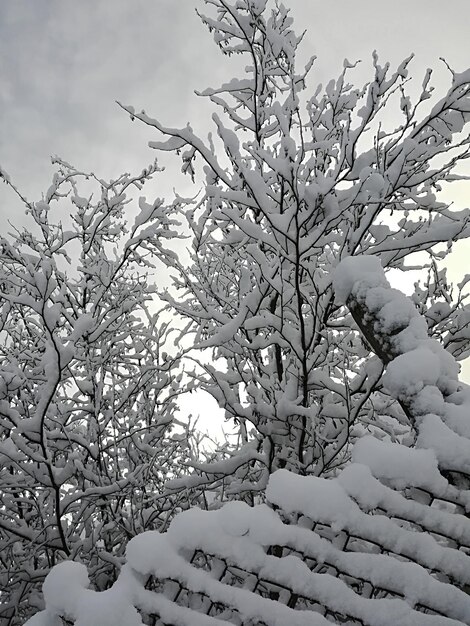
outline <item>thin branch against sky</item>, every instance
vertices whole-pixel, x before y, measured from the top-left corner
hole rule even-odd
[[[156,155],[146,145],[152,139],[147,128],[131,123],[114,102],[119,100],[146,110],[168,124],[183,125],[188,121],[203,128],[208,104],[193,94],[194,90],[216,85],[231,76],[230,62],[219,54],[193,10],[203,2],[188,0],[183,2],[131,0],[84,0],[79,3],[56,0],[18,0],[0,5],[0,84],[0,162],[33,200],[47,184],[52,172],[48,156],[57,154],[80,167],[94,170],[102,176],[116,176],[122,171],[142,167]],[[450,4],[432,0],[381,2],[371,0],[326,2],[298,0],[288,0],[298,30],[307,29],[303,51],[305,59],[313,53],[318,57],[310,81],[326,82],[341,71],[343,59],[363,60],[363,78],[369,78],[371,50],[377,49],[382,60],[396,63],[412,52],[417,53],[412,73],[419,78],[427,66],[435,67],[437,83],[448,79],[438,59],[443,56],[458,71],[469,65],[467,27],[470,17],[470,6],[466,0],[453,0]],[[9,200],[2,188],[2,216],[7,215]],[[165,193],[173,187],[173,182],[164,185]]]

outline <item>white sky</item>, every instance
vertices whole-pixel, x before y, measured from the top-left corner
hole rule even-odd
[[[194,95],[194,90],[217,85],[235,75],[234,60],[223,58],[193,10],[204,5],[200,0],[0,0],[0,163],[31,201],[40,199],[41,191],[47,189],[53,172],[49,157],[56,154],[80,168],[93,171],[102,178],[115,177],[123,171],[138,171],[156,157],[155,152],[147,147],[147,141],[157,139],[147,127],[131,120],[115,103],[115,99],[142,109],[168,125],[184,126],[189,120],[194,128],[206,131],[210,110],[207,102]],[[307,29],[301,56],[302,60],[314,54],[318,57],[308,84],[311,89],[339,74],[345,56],[351,61],[363,59],[362,79],[371,77],[370,53],[376,48],[381,60],[396,64],[413,51],[417,56],[410,70],[420,84],[425,68],[434,67],[436,91],[444,92],[449,77],[438,57],[444,57],[455,70],[462,71],[470,66],[468,27],[470,23],[470,0],[333,0],[284,0],[291,7],[298,31]],[[10,191],[0,185],[0,228],[4,229],[8,218],[18,222],[22,213]],[[157,179],[158,195],[168,194],[174,185],[184,196],[189,183],[170,173]],[[460,250],[455,266],[460,270],[469,253]],[[464,201],[462,189],[457,189],[455,199],[460,204]]]

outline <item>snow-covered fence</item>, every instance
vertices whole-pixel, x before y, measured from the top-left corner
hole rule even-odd
[[[227,622],[236,624],[295,625],[358,624],[374,626],[470,624],[470,597],[465,591],[470,582],[470,522],[464,514],[470,495],[450,486],[440,474],[431,451],[415,450],[367,437],[355,448],[355,461],[334,480],[298,476],[281,469],[271,477],[267,494],[272,505],[250,506],[234,501],[215,511],[190,510],[176,516],[167,533],[146,532],[131,540],[127,550],[127,562],[112,589],[99,593],[87,589],[87,572],[82,564],[66,562],[53,569],[44,586],[47,611],[30,620],[29,626],[51,626],[58,615],[80,626],[98,625],[129,626],[144,624],[190,626],[213,626]]]
[[[28,626],[58,626],[66,620],[78,626],[105,625],[213,626],[225,624],[279,626],[343,624],[369,626],[444,626],[470,623],[470,492],[467,488],[470,460],[470,388],[458,381],[458,365],[439,343],[428,338],[424,322],[410,302],[398,291],[391,289],[376,258],[360,258],[342,262],[333,280],[337,297],[347,304],[372,347],[387,364],[385,383],[404,408],[416,435],[414,448],[366,436],[354,446],[352,462],[334,479],[297,475],[282,469],[271,475],[266,494],[267,503],[252,507],[237,501],[211,511],[192,509],[177,515],[166,533],[146,532],[129,541],[126,563],[112,589],[99,593],[87,589],[86,567],[69,561],[54,568],[43,585],[47,609],[28,622]]]

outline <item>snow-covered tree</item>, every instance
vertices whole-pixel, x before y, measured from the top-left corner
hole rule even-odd
[[[268,504],[250,506],[243,502],[229,502],[216,511],[189,510],[176,516],[166,533],[147,532],[131,540],[126,551],[127,561],[115,586],[102,594],[89,589],[84,565],[64,562],[52,571],[44,586],[47,610],[34,618],[27,626],[51,626],[61,616],[81,625],[95,623],[105,626],[141,626],[145,624],[192,626],[240,625],[295,626],[343,624],[366,626],[457,626],[470,623],[470,534],[468,478],[470,474],[470,387],[458,381],[458,364],[436,339],[429,338],[426,321],[411,301],[389,285],[377,258],[370,256],[346,258],[335,271],[334,286],[338,301],[349,306],[368,340],[387,364],[385,382],[392,397],[401,403],[416,432],[415,448],[369,436],[361,438],[353,447],[352,460],[335,478],[304,476],[282,469],[270,476],[266,493]]]
[[[340,76],[326,84],[307,89],[312,60],[299,72],[294,63],[301,38],[294,33],[288,11],[281,3],[270,7],[265,0],[205,0],[212,13],[201,16],[224,55],[241,55],[247,67],[244,75],[202,92],[220,111],[212,115],[217,137],[199,138],[190,127],[172,129],[127,105],[125,110],[167,138],[149,143],[153,148],[181,153],[184,171],[205,184],[198,201],[183,210],[193,235],[192,264],[189,268],[174,258],[168,259],[177,276],[177,292],[166,296],[176,312],[188,320],[185,339],[192,330],[196,349],[212,349],[213,363],[202,360],[194,375],[198,385],[214,396],[228,419],[239,425],[240,445],[222,450],[215,465],[198,464],[191,479],[174,486],[220,486],[219,494],[250,497],[265,490],[269,474],[282,466],[302,474],[325,475],[333,473],[348,460],[351,441],[366,431],[406,438],[410,425],[402,409],[382,386],[382,369],[367,369],[370,347],[362,340],[344,309],[335,303],[330,273],[342,258],[362,254],[378,256],[386,269],[422,268],[429,275],[415,295],[435,337],[457,358],[465,357],[468,321],[462,292],[449,293],[441,263],[455,242],[470,235],[470,214],[438,199],[442,186],[460,178],[455,168],[469,156],[468,122],[470,118],[470,73],[450,72],[451,86],[442,98],[434,98],[429,69],[414,99],[407,93],[409,57],[394,70],[380,63],[374,52],[372,80],[358,89],[349,82],[355,66],[346,60]]]
[[[104,424],[112,487],[125,489],[116,507],[126,529],[116,549],[118,557],[134,517],[131,507],[134,496],[142,510],[153,511],[142,488],[158,489],[166,476],[169,511],[159,511],[153,526],[165,531],[167,519],[182,496],[208,490],[207,511],[195,509],[177,514],[166,533],[143,533],[128,542],[126,563],[107,591],[90,590],[84,563],[64,562],[51,571],[44,585],[46,608],[29,626],[59,626],[64,619],[76,624],[469,624],[468,388],[458,381],[458,360],[468,355],[468,308],[465,306],[465,278],[456,291],[446,284],[444,262],[454,242],[470,236],[470,210],[458,210],[438,196],[444,186],[460,178],[458,167],[469,156],[470,74],[452,72],[450,89],[440,99],[434,97],[429,70],[414,97],[408,89],[409,58],[393,71],[374,52],[372,81],[357,89],[350,82],[355,66],[346,60],[339,78],[307,91],[313,60],[300,72],[294,66],[301,38],[295,35],[287,8],[266,0],[205,0],[210,13],[201,16],[224,55],[241,55],[248,65],[244,75],[201,93],[219,108],[213,118],[217,136],[200,139],[189,126],[171,129],[132,106],[122,106],[130,114],[165,136],[150,146],[182,156],[183,168],[197,182],[202,178],[203,193],[194,201],[178,197],[171,208],[185,219],[194,239],[190,266],[161,245],[161,237],[172,237],[169,209],[142,202],[140,216],[121,246],[122,259],[132,249],[130,274],[122,275],[114,255],[91,273],[84,264],[78,285],[86,292],[88,275],[97,277],[92,293],[99,303],[106,302],[109,325],[86,309],[77,321],[62,299],[59,269],[49,272],[50,255],[43,253],[45,282],[25,263],[26,300],[12,287],[5,287],[7,317],[11,306],[32,311],[33,337],[39,348],[23,368],[33,380],[25,390],[37,400],[26,414],[16,376],[5,386],[9,396],[11,431],[3,447],[19,457],[9,460],[8,468],[27,463],[36,485],[36,463],[46,503],[59,493],[59,507],[41,533],[71,559],[87,561],[79,551],[88,530],[88,511],[99,529],[93,538],[117,525],[102,519],[102,489],[108,481],[82,489],[95,471],[95,448],[82,450],[92,473],[82,459],[75,484],[67,461],[65,470],[53,464],[61,461],[61,432],[74,432],[68,399],[75,393],[86,405],[79,407],[79,426],[92,412],[84,356],[91,336],[99,339],[101,328],[113,330],[95,354],[99,364],[111,339],[119,336],[112,324],[136,324],[144,347],[151,345],[154,323],[143,327],[135,309],[147,311],[133,264],[146,264],[153,250],[175,277],[174,288],[160,295],[184,321],[184,346],[193,345],[186,362],[194,363],[187,389],[201,388],[213,396],[239,430],[239,441],[221,448],[210,463],[187,458],[186,465],[194,467],[191,476],[174,476],[170,456],[184,455],[177,438],[147,442],[165,461],[155,485],[148,480],[148,473],[140,472],[140,454],[153,454],[135,438],[120,456],[113,441],[124,441],[124,429],[149,428],[142,421],[141,405],[126,406],[113,424],[107,405],[92,424]],[[385,276],[389,270],[422,269],[425,277],[410,300],[391,289]],[[75,378],[61,403],[47,399],[71,353],[79,356]],[[129,383],[119,381],[129,362],[107,368],[108,393],[97,397],[128,397]],[[170,405],[176,389],[169,378],[172,361],[155,358],[157,385]],[[68,237],[44,221],[52,197],[30,208],[45,237]],[[103,184],[104,204],[111,211],[125,202],[121,190],[133,182],[128,177],[111,184],[114,201]],[[138,300],[131,312],[119,309],[119,279],[129,281]],[[109,569],[101,584],[99,555],[88,558],[92,586],[103,590],[112,579]],[[120,564],[104,546],[106,568]],[[139,459],[128,468],[117,462],[122,456]],[[18,435],[14,420],[19,412],[24,421]],[[95,240],[94,218],[85,224]],[[133,372],[147,371],[145,358]],[[104,248],[114,245],[113,227]],[[245,500],[220,507],[220,500]],[[4,343],[7,353],[19,339]],[[44,327],[42,344],[34,333]],[[9,496],[16,506],[24,497]],[[156,217],[148,229],[142,221]],[[13,328],[22,333],[22,319]],[[164,412],[162,431],[169,426]],[[148,395],[137,396],[147,406]]]
[[[176,399],[180,377],[174,360],[162,351],[169,331],[168,322],[159,319],[155,297],[155,264],[164,253],[163,242],[176,236],[169,208],[160,199],[150,204],[141,198],[133,226],[126,228],[127,196],[136,188],[140,189],[157,169],[154,164],[134,178],[128,174],[108,184],[58,161],[53,183],[41,201],[26,204],[32,225],[0,239],[0,622],[17,625],[38,606],[37,587],[52,566],[65,558],[86,563],[96,589],[106,589],[115,579],[128,539],[148,528],[163,528],[177,505],[176,499],[158,500],[165,480],[178,474],[186,456],[184,428],[173,430]],[[5,182],[17,191],[4,173]]]

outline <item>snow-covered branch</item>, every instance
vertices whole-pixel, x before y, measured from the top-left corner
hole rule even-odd
[[[108,184],[57,160],[58,171],[43,201],[26,204],[33,226],[0,239],[0,596],[0,621],[14,625],[38,607],[36,588],[52,565],[67,557],[85,562],[98,589],[107,587],[116,576],[127,540],[138,532],[165,524],[178,497],[167,498],[157,513],[152,506],[155,493],[162,490],[166,476],[177,476],[188,454],[187,437],[172,437],[180,377],[175,360],[162,353],[171,329],[155,311],[158,306],[148,272],[167,252],[164,241],[177,236],[171,208],[158,201],[149,204],[141,197],[133,226],[128,231],[124,214],[129,187],[141,187],[157,169],[154,164],[135,177],[126,175]],[[58,207],[72,211],[60,222],[54,220],[53,214]]]
[[[335,271],[333,283],[337,299],[348,307],[361,331],[373,350],[387,366],[383,382],[390,392],[400,403],[416,431],[418,446],[431,449],[436,457],[439,467],[448,479],[468,489],[470,476],[470,427],[469,423],[470,407],[470,387],[458,380],[460,365],[438,340],[428,337],[428,328],[425,318],[420,315],[413,302],[399,291],[390,287],[378,258],[370,256],[344,258]]]

